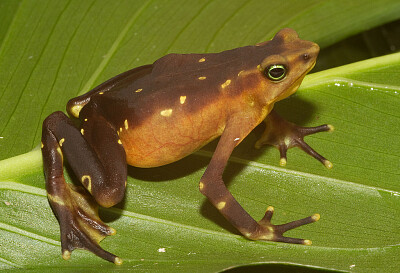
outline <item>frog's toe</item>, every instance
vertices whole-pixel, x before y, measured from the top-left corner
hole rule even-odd
[[[281,117],[273,110],[267,117],[265,121],[266,125],[266,129],[260,139],[256,142],[255,147],[259,148],[264,145],[270,145],[276,147],[280,153],[280,165],[285,166],[287,162],[287,151],[293,147],[298,147],[316,159],[320,161],[323,165],[329,169],[333,167],[332,163],[313,149],[304,141],[304,137],[313,134],[321,132],[332,132],[335,128],[331,125],[326,124],[314,127],[302,127],[287,121]]]
[[[99,246],[99,242],[107,236],[116,234],[116,230],[108,226],[101,221],[98,215],[98,208],[92,197],[85,192],[83,188],[70,185],[68,185],[67,190],[64,195],[63,202],[57,201],[57,198],[49,196],[49,200],[56,214],[60,224],[61,236],[62,257],[66,260],[70,259],[71,254],[74,249],[85,249],[108,261],[118,264],[122,263],[121,259],[115,255],[104,250]]]
[[[326,168],[331,169],[333,166],[333,164],[328,160],[320,154],[317,152],[305,142],[303,138],[301,137],[302,138],[295,139],[293,144],[291,145],[294,147],[298,147],[322,163]],[[312,129],[317,127],[310,127],[308,128],[300,127],[300,129]],[[287,147],[286,150],[290,148],[292,147]]]
[[[262,240],[280,242],[298,244],[311,245],[312,242],[309,240],[296,238],[286,237],[282,235],[289,230],[308,224],[318,221],[320,218],[320,214],[315,214],[311,216],[301,219],[284,224],[280,225],[274,225],[270,222],[274,212],[273,207],[268,207],[264,217],[258,222],[258,227],[257,231],[251,234],[245,234],[249,239],[256,240]]]
[[[63,259],[68,260],[71,256],[71,252],[75,249],[85,249],[108,261],[118,264],[121,264],[121,259],[115,255],[102,249],[97,242],[93,240],[93,237],[91,233],[87,231],[83,231],[75,225],[73,220],[69,226],[69,227],[62,228],[61,234],[61,238],[62,254]]]

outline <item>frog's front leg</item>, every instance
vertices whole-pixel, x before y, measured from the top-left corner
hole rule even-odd
[[[314,127],[302,127],[287,121],[278,115],[276,111],[272,110],[264,121],[266,125],[266,129],[260,139],[256,142],[255,147],[259,148],[263,145],[271,145],[276,147],[280,152],[280,165],[285,167],[287,160],[287,155],[286,157],[287,150],[293,147],[298,147],[318,160],[329,169],[333,166],[331,162],[322,156],[313,149],[304,141],[304,137],[308,135],[326,131],[333,131],[335,127],[326,124]]]
[[[104,250],[99,246],[99,242],[108,235],[115,235],[115,230],[104,224],[98,216],[97,204],[107,207],[111,206],[121,201],[124,195],[127,172],[125,153],[122,147],[118,142],[118,137],[115,130],[99,116],[88,117],[90,122],[85,121],[80,131],[74,126],[69,118],[63,112],[55,112],[45,119],[43,124],[42,141],[42,151],[48,198],[52,208],[57,217],[60,224],[62,253],[63,259],[69,259],[71,252],[76,248],[82,248],[90,251],[102,258],[117,264],[123,262],[120,258]],[[87,190],[65,183],[63,172],[63,160],[65,156],[74,173]],[[95,202],[89,193],[95,198]]]
[[[224,169],[231,154],[236,145],[240,143],[241,141],[253,128],[246,128],[246,121],[242,122],[233,122],[226,127],[219,141],[213,156],[200,182],[199,186],[200,190],[230,223],[234,226],[246,237],[253,240],[263,240],[310,245],[312,241],[303,239],[284,237],[283,233],[294,228],[317,221],[320,218],[318,214],[282,225],[273,225],[271,222],[273,211],[273,207],[268,207],[264,217],[258,222],[253,219],[242,207],[231,194],[225,185],[222,176]]]

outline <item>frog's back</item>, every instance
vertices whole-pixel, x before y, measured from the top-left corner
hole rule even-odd
[[[263,52],[256,46],[247,46],[216,53],[192,54],[169,54],[155,61],[153,65],[152,77],[157,78],[172,77],[180,79],[189,76],[195,80],[202,76],[207,78],[210,84],[216,85],[216,81],[225,79],[237,74],[237,69],[247,70],[255,64],[260,63],[265,55],[265,51]]]
[[[221,93],[221,87],[228,79],[232,84],[238,76],[239,72],[249,70],[257,66],[262,60],[265,55],[265,51],[255,46],[247,46],[219,53],[197,54],[169,54],[155,61],[151,66],[151,71],[134,81],[121,82],[118,86],[113,87],[113,92],[114,96],[129,102],[130,107],[138,108],[142,105],[151,106],[149,105],[154,104],[165,107],[169,107],[176,97],[185,96],[196,102],[188,108],[195,112],[201,109],[203,105],[215,100],[220,99]],[[243,90],[243,86],[238,86],[235,90],[231,90],[230,95],[234,96]]]
[[[220,53],[198,54],[169,54],[155,61],[152,65],[146,66],[141,70],[134,71],[135,74],[143,73],[137,78],[133,75],[129,77],[125,77],[113,85],[112,89],[106,92],[101,96],[97,96],[96,101],[108,112],[110,118],[118,107],[121,112],[121,107],[131,114],[135,113],[135,119],[139,123],[147,118],[147,116],[161,109],[174,109],[185,98],[185,107],[189,114],[200,111],[204,106],[221,99],[220,86],[227,80],[237,75],[238,68],[248,64],[242,61],[238,52],[240,48]]]

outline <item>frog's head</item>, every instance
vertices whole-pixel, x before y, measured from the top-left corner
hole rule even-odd
[[[265,83],[268,91],[268,99],[270,104],[283,99],[294,93],[300,85],[306,74],[314,67],[319,50],[319,46],[313,42],[302,40],[298,37],[298,35],[294,30],[286,28],[277,33],[272,40],[257,45],[271,54],[264,58],[258,68],[262,75],[265,79]]]

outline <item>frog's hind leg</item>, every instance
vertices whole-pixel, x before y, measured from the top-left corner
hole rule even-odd
[[[42,151],[48,199],[60,224],[62,252],[64,259],[69,259],[72,251],[77,248],[87,249],[102,258],[117,264],[123,262],[120,258],[104,250],[99,246],[99,242],[107,236],[115,234],[115,230],[104,224],[99,218],[97,205],[93,198],[101,205],[109,207],[122,200],[125,188],[126,172],[125,154],[122,145],[118,144],[116,139],[110,138],[116,145],[105,142],[103,137],[107,138],[117,133],[105,123],[101,121],[91,123],[93,128],[82,128],[80,132],[63,112],[55,112],[45,119],[43,124],[42,141]],[[65,156],[74,173],[87,190],[66,183],[63,174],[63,160]],[[91,147],[100,143],[113,152],[120,151],[102,160],[106,153],[103,149],[96,150]],[[110,168],[114,168],[120,172],[113,176],[110,175]],[[87,134],[86,139],[82,136]],[[100,135],[98,130],[102,130]]]
[[[264,121],[266,125],[266,129],[260,139],[256,142],[255,147],[259,148],[264,145],[271,145],[276,147],[280,152],[280,165],[285,167],[287,160],[287,155],[286,157],[287,150],[293,147],[298,147],[318,160],[326,167],[329,169],[333,166],[331,162],[317,152],[304,141],[304,137],[308,135],[326,131],[333,131],[333,126],[325,124],[320,126],[312,127],[301,127],[287,121],[281,117],[273,110]]]

